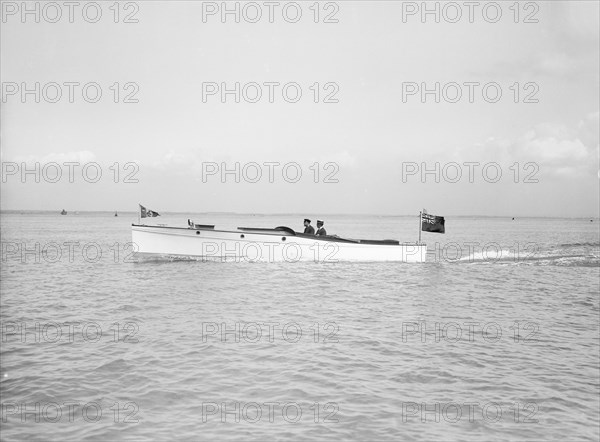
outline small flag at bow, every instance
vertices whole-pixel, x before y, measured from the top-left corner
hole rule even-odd
[[[421,226],[422,224],[421,230],[426,232],[437,233],[445,233],[445,221],[444,217],[431,215],[424,212],[421,216]]]
[[[145,207],[140,204],[141,218],[152,217],[156,217],[161,215],[157,212],[151,210],[147,210]]]

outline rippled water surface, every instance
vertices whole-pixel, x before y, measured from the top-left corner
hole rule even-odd
[[[66,216],[44,213],[2,213],[1,354],[2,440],[284,440],[599,440],[599,313],[600,269],[598,220],[574,219],[446,218],[447,235],[423,234],[429,251],[427,264],[369,263],[220,263],[189,260],[138,259],[131,254],[130,222],[136,222],[135,214],[70,213]],[[398,217],[329,216],[325,221],[329,232],[340,236],[414,241],[418,233],[418,218]],[[156,222],[185,226],[187,218],[224,227],[288,225],[299,230],[303,216],[163,214]]]

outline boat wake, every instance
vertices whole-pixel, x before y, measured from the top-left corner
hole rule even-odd
[[[469,255],[454,260],[450,259],[446,260],[448,262],[464,264],[467,263],[490,264],[521,265],[551,266],[572,267],[600,267],[600,253],[597,243],[580,243],[576,244],[561,245],[557,247],[544,250],[537,250],[530,253],[516,252],[512,249],[504,249],[490,253],[483,251],[475,252]]]

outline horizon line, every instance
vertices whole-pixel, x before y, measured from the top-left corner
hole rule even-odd
[[[491,218],[539,218],[582,219],[600,219],[599,215],[581,216],[550,216],[528,215],[493,215],[471,214],[465,214],[463,215],[436,215],[438,216],[460,218],[468,217]],[[221,215],[264,215],[271,216],[275,215],[298,216],[306,216],[306,213],[296,212],[273,212],[269,213],[253,212],[208,211],[204,212],[182,211],[160,211],[164,214],[210,214]],[[417,217],[417,214],[393,214],[371,213],[358,213],[341,212],[337,213],[323,213],[319,216],[369,216],[392,217]],[[137,216],[138,211],[108,210],[70,210],[66,214],[97,213],[116,213],[131,214]],[[0,214],[5,213],[16,213],[20,212],[35,213],[53,213],[60,214],[60,210],[36,209],[0,209]]]

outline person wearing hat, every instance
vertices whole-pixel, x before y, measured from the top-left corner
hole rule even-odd
[[[305,228],[304,230],[304,234],[309,234],[314,235],[315,233],[315,232],[314,228],[310,225],[311,221],[310,219],[304,219],[304,224]]]
[[[323,236],[327,235],[327,233],[324,227],[323,228],[324,222],[321,220],[317,220],[317,228],[316,235],[319,236]]]

